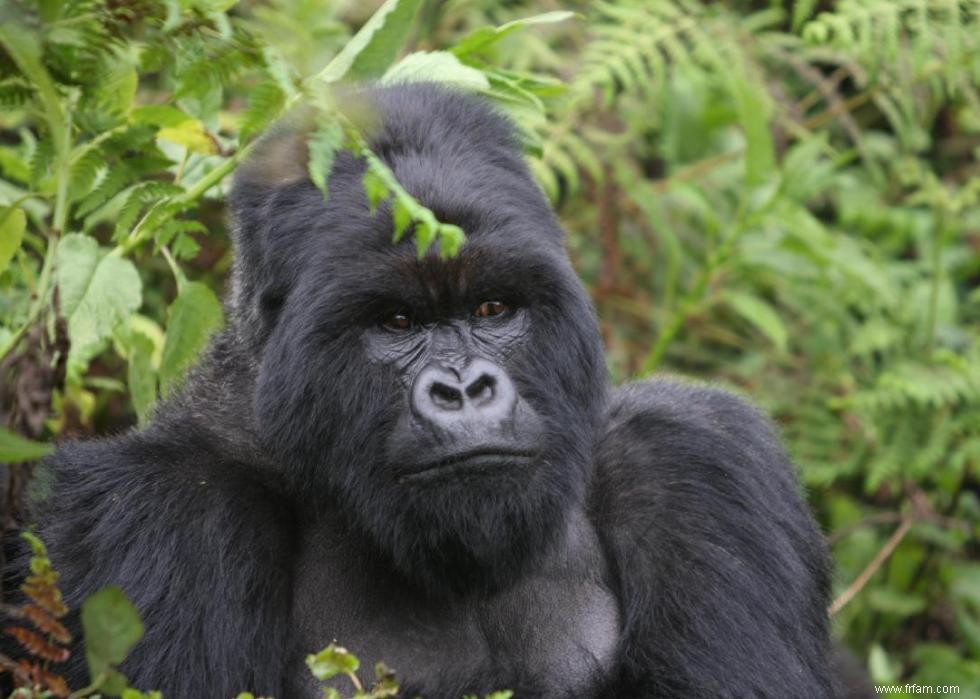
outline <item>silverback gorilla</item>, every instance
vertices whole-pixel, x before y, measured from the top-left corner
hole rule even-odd
[[[72,607],[103,585],[120,584],[144,617],[146,634],[121,668],[135,687],[163,690],[166,699],[229,698],[244,689],[284,699],[321,697],[303,658],[337,639],[370,667],[379,659],[396,669],[405,697],[447,698],[511,688],[517,698],[772,697],[779,699],[834,696],[827,625],[828,562],[822,538],[799,495],[794,473],[769,424],[752,408],[725,392],[661,379],[610,388],[593,309],[567,258],[563,232],[526,168],[510,124],[480,100],[427,84],[367,90],[377,116],[371,144],[404,186],[443,221],[461,225],[468,238],[457,258],[417,257],[412,240],[393,245],[390,208],[369,209],[361,183],[364,163],[347,153],[334,164],[328,200],[307,178],[287,178],[261,157],[238,175],[231,198],[236,254],[226,326],[177,396],[160,405],[149,427],[113,438],[64,445],[49,464],[54,484],[35,515]],[[85,683],[80,665],[68,674]]]

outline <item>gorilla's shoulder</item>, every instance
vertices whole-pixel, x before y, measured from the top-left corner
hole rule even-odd
[[[767,450],[780,449],[779,442],[769,420],[754,406],[744,399],[725,389],[673,377],[663,377],[623,385],[614,391],[608,409],[603,442],[614,441],[628,433],[632,435],[632,440],[645,445],[665,445],[676,440],[679,433],[700,438],[685,444],[685,450],[691,450],[700,447],[716,449],[718,440],[734,440]]]
[[[605,428],[597,446],[593,512],[622,592],[625,632],[638,675],[665,688],[663,693],[672,696],[801,696],[800,687],[813,689],[807,696],[829,696],[825,611],[829,586],[828,559],[823,539],[800,496],[793,469],[769,422],[747,402],[726,391],[672,379],[660,379],[629,385],[613,393]],[[687,652],[662,642],[664,636],[677,632],[685,635]],[[703,672],[706,666],[718,667],[719,673]],[[779,687],[770,678],[783,676]]]
[[[115,437],[65,443],[41,465],[39,484],[31,505],[32,515],[54,558],[69,557],[71,564],[85,565],[97,559],[110,568],[122,564],[128,552],[117,543],[125,540],[146,554],[146,562],[162,555],[160,546],[166,543],[176,524],[207,529],[215,546],[227,537],[240,536],[245,529],[256,529],[245,538],[263,539],[262,527],[269,531],[285,519],[278,498],[252,470],[219,455],[218,451],[206,443],[206,434],[190,429],[181,434],[151,428],[144,431],[133,431]],[[187,558],[210,547],[187,547]]]
[[[684,508],[686,502],[699,517],[734,524],[744,519],[755,525],[768,519],[776,520],[785,516],[808,527],[810,519],[799,499],[799,488],[795,472],[770,421],[750,403],[727,390],[674,378],[659,378],[625,385],[613,393],[607,413],[607,419],[596,450],[599,498],[607,514],[614,520],[627,510],[638,516],[663,517],[662,509]]]
[[[44,462],[43,467],[55,480],[71,480],[92,488],[102,486],[114,488],[128,483],[135,486],[146,479],[181,479],[189,473],[221,469],[228,464],[212,435],[188,424],[182,425],[160,423],[145,430],[133,430],[115,436],[62,443],[56,452]]]

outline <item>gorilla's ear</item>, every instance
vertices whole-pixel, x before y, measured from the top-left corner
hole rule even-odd
[[[275,323],[279,310],[295,281],[299,268],[296,262],[302,258],[304,226],[296,224],[303,220],[302,211],[310,207],[310,182],[307,167],[308,156],[305,133],[294,129],[279,129],[262,138],[252,155],[237,171],[229,198],[235,254],[230,301],[232,316],[245,329],[263,338]]]

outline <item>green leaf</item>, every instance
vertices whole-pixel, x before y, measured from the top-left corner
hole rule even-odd
[[[892,660],[887,653],[879,644],[875,643],[871,647],[868,664],[872,681],[878,684],[889,684],[897,682],[900,670],[900,664]]]
[[[809,19],[817,5],[817,0],[797,0],[793,5],[792,28],[797,33],[804,26],[805,22]]]
[[[329,177],[338,154],[343,144],[344,136],[342,127],[335,120],[321,124],[315,132],[307,140],[308,154],[308,172],[312,181],[323,193],[326,198],[329,194]]]
[[[739,292],[729,292],[725,293],[725,302],[742,317],[757,328],[761,332],[781,351],[785,351],[787,347],[788,337],[787,329],[781,319],[769,304],[755,296]]]
[[[26,226],[26,214],[21,208],[8,208],[0,208],[0,273],[4,270],[20,247]]]
[[[348,674],[355,673],[360,665],[359,659],[344,648],[332,643],[329,646],[314,655],[307,655],[306,663],[315,677],[321,681],[329,679],[340,674]]]
[[[386,0],[357,33],[317,76],[318,80],[330,83],[343,79],[355,81],[361,81],[379,78],[391,64],[409,35],[422,0]]]
[[[29,82],[39,92],[44,109],[44,113],[50,132],[55,151],[62,157],[66,154],[69,146],[68,135],[68,124],[59,94],[50,75],[41,61],[41,49],[36,38],[38,33],[13,23],[0,24],[0,43]]]
[[[554,11],[512,21],[497,27],[480,27],[463,38],[451,49],[452,53],[459,57],[465,56],[485,50],[510,34],[528,26],[562,22],[576,16],[576,13],[569,11]]]
[[[412,223],[412,216],[410,211],[401,198],[396,198],[393,208],[392,214],[394,227],[393,241],[397,243],[404,235],[409,227]]]
[[[369,167],[365,172],[362,178],[362,182],[370,209],[373,213],[381,202],[385,200],[391,193],[385,181],[379,174]]]
[[[207,344],[212,334],[222,325],[223,319],[221,304],[213,292],[202,282],[192,282],[184,285],[169,310],[169,320],[160,368],[160,384],[165,395],[173,390]]]
[[[260,132],[279,115],[286,103],[286,95],[277,83],[270,81],[257,85],[251,93],[248,106],[242,115],[239,127],[240,141],[245,142],[253,135]]]
[[[132,688],[127,687],[122,690],[121,699],[163,699],[162,695],[159,691],[142,692]],[[105,686],[103,685],[102,689],[104,690]],[[240,698],[243,695],[239,695]]]
[[[142,301],[142,285],[138,272],[131,261],[112,255],[101,255],[95,239],[71,233],[63,238],[56,253],[56,281],[58,286],[61,314],[68,320],[68,332],[71,345],[69,361],[77,365],[90,359],[100,348],[104,340],[110,337],[115,327],[138,309]]]
[[[138,124],[148,124],[160,127],[176,127],[185,122],[192,119],[187,113],[173,106],[167,105],[147,105],[134,108],[130,114],[131,121]]]
[[[56,257],[56,280],[59,291],[60,312],[65,317],[70,317],[80,304],[97,266],[99,254],[98,242],[93,238],[77,234],[69,234],[62,239],[58,247]]]
[[[128,687],[128,680],[123,674],[116,670],[111,669],[106,672],[104,681],[99,685],[100,694],[111,696],[122,696]]]
[[[465,241],[465,236],[464,232],[459,226],[442,223],[439,230],[440,256],[444,259],[451,258],[457,256],[462,245]]]
[[[729,81],[739,121],[746,138],[746,183],[753,186],[764,184],[772,178],[776,171],[775,148],[769,123],[771,105],[763,84],[753,79],[743,70],[734,70],[730,73]]]
[[[206,131],[202,122],[196,119],[189,119],[173,127],[165,127],[160,129],[157,134],[158,138],[183,146],[193,152],[205,155],[214,155],[219,151],[215,137]]]
[[[439,82],[469,91],[479,91],[489,89],[490,83],[487,77],[481,70],[465,65],[454,54],[444,51],[435,51],[431,52],[416,52],[408,55],[388,70],[380,82],[388,85],[401,83],[424,82]]]
[[[131,649],[143,635],[144,629],[137,610],[118,586],[109,586],[94,593],[82,604],[81,618],[84,635],[86,659],[91,677],[95,678],[123,662]]]
[[[134,409],[141,423],[145,422],[150,415],[157,398],[157,372],[153,365],[152,359],[155,348],[153,340],[146,335],[131,329],[128,344],[128,362],[127,381]]]
[[[870,607],[875,610],[900,617],[904,617],[919,613],[926,607],[926,600],[920,596],[889,588],[878,587],[871,590],[868,594],[868,602]]]
[[[418,259],[422,259],[436,238],[439,226],[438,222],[428,209],[421,213],[429,215],[424,215],[416,220],[415,233],[416,250]]]
[[[0,463],[9,464],[36,460],[45,457],[53,451],[52,446],[27,439],[4,428],[0,427]]]

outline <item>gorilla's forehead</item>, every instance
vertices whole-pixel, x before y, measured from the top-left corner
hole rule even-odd
[[[562,278],[563,265],[561,257],[541,247],[526,244],[517,236],[508,239],[505,231],[478,231],[469,237],[457,256],[444,260],[434,248],[420,259],[412,239],[392,244],[389,229],[380,245],[372,246],[357,246],[360,252],[331,256],[331,264],[313,267],[323,271],[317,287],[335,298],[343,298],[350,307],[377,305],[382,308],[403,305],[438,316],[472,310],[469,306],[487,300],[496,300],[521,303],[530,298],[545,299],[549,294],[539,290],[567,287]]]

